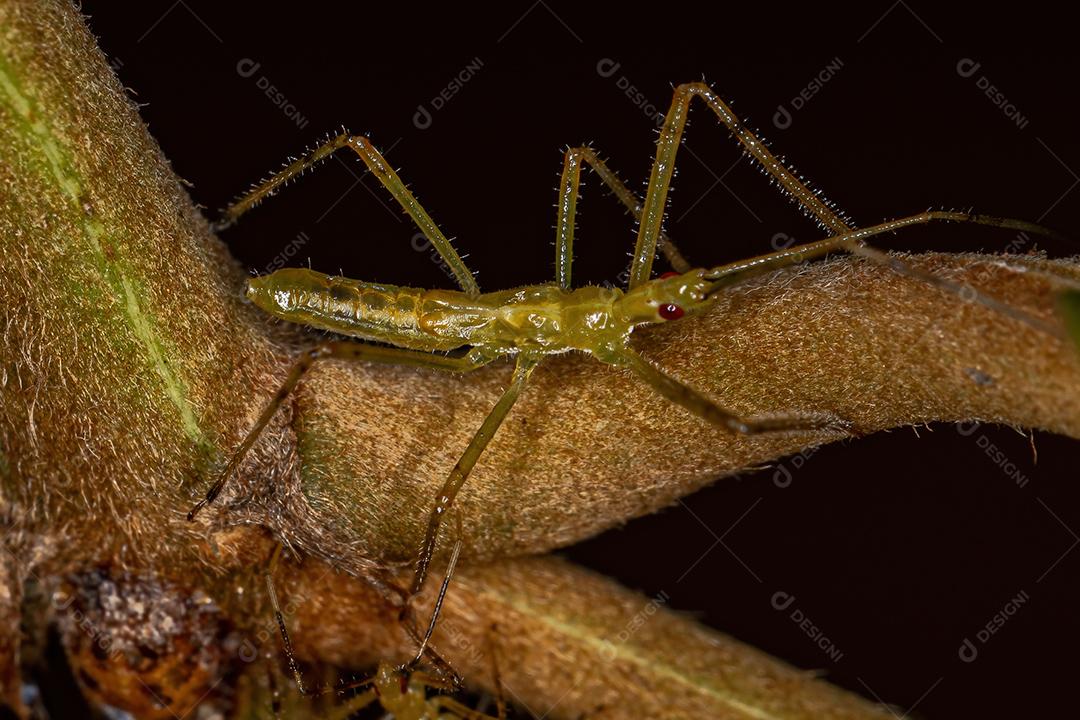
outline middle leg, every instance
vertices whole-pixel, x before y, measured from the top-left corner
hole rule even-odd
[[[531,355],[519,354],[517,359],[513,376],[510,384],[488,415],[445,481],[436,497],[436,503],[430,514],[422,546],[418,555],[410,595],[414,596],[422,589],[437,542],[439,529],[444,517],[451,508],[461,488],[481,455],[512,408],[540,359]]]

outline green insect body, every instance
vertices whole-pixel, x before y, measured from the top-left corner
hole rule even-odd
[[[520,353],[551,355],[575,350],[590,353],[609,362],[616,362],[635,326],[674,320],[707,307],[712,282],[705,279],[706,271],[698,269],[680,275],[650,281],[627,293],[615,288],[588,286],[566,291],[550,283],[472,296],[459,291],[417,289],[363,282],[298,268],[287,268],[248,281],[247,297],[264,311],[279,318],[357,338],[389,342],[400,347],[422,351],[448,351],[468,345],[487,358]]]

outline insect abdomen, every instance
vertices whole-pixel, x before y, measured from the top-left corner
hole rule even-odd
[[[391,343],[403,347],[420,350],[448,350],[464,344],[460,339],[435,336],[422,329],[420,319],[423,290],[396,286],[368,283],[327,275],[303,268],[285,268],[268,275],[249,280],[247,296],[263,310],[286,321],[300,323],[354,337]]]

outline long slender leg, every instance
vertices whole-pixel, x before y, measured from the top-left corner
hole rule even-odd
[[[593,148],[583,146],[566,149],[559,189],[556,243],[556,280],[560,287],[567,290],[571,288],[571,271],[575,226],[576,206],[580,193],[580,178],[582,163],[589,165],[606,186],[611,190],[613,195],[633,215],[634,219],[640,221],[642,204],[640,200],[598,156]],[[688,272],[692,267],[679,251],[672,240],[662,230],[659,237],[659,246],[671,266],[680,273]]]
[[[279,543],[276,547],[267,566],[264,577],[267,590],[275,616],[286,657],[288,666],[299,691],[303,695],[308,693],[300,669],[293,652],[290,638],[273,580],[284,546]]]
[[[510,411],[540,358],[524,354],[518,356],[513,376],[510,384],[475,434],[471,441],[445,481],[436,497],[436,504],[430,514],[424,540],[419,553],[410,594],[415,595],[421,590],[433,555],[441,522],[451,507],[457,495],[480,456]]]
[[[419,647],[416,655],[406,667],[413,667],[419,663],[422,658],[434,631],[452,575],[456,566],[461,550],[461,539],[455,542],[441,586],[426,630]]]
[[[1006,228],[1056,237],[1060,237],[1056,232],[1033,223],[1005,218],[944,211],[930,211],[886,222],[760,256],[706,270],[706,277],[717,281],[711,292],[738,283],[755,276],[836,251],[849,252],[891,269],[899,274],[920,280],[966,300],[979,303],[1003,315],[1024,323],[1038,330],[1057,337],[1062,337],[1062,329],[969,286],[960,284],[914,267],[864,242],[868,237],[934,221],[955,221]]]
[[[402,669],[407,673],[418,664],[423,656],[428,643],[434,631],[460,552],[462,544],[459,538],[455,543],[436,602],[431,614],[428,626],[416,656]],[[435,698],[435,702],[443,709],[457,714],[464,718],[476,718],[491,720],[491,716],[473,710],[450,698]],[[501,681],[497,663],[494,656],[494,647],[489,638],[489,651],[492,655],[492,664],[497,696],[496,702],[498,715],[495,720],[506,720],[506,706],[503,698]],[[440,681],[423,673],[414,673],[410,676],[429,686],[436,686]],[[447,689],[458,689],[461,685],[460,679],[454,674]]]
[[[411,218],[450,268],[463,291],[472,295],[480,294],[475,279],[449,241],[392,168],[366,137],[342,134],[316,148],[259,184],[227,208],[221,220],[214,228],[221,230],[228,227],[237,221],[240,216],[257,206],[262,200],[276,192],[290,180],[316,165],[337,150],[347,147],[357,153],[369,169],[378,179]]]
[[[820,419],[792,416],[756,419],[742,417],[721,408],[699,392],[660,371],[634,351],[627,348],[620,352],[621,364],[630,369],[662,396],[709,422],[736,433],[748,435],[768,432],[789,431],[844,430],[842,421],[835,419]]]
[[[310,696],[319,696],[331,693],[339,693],[373,684],[374,678],[370,677],[357,681],[342,683],[335,686],[311,687],[305,684],[291,644],[291,640],[273,579],[283,551],[284,546],[278,543],[263,574],[269,598],[273,609],[288,667],[301,695]],[[454,554],[442,585],[439,597],[429,625],[428,632],[424,639],[425,646],[433,630],[447,590],[460,547],[460,540],[455,547]],[[410,667],[419,661],[419,657],[406,667]],[[368,703],[363,703],[355,708],[353,712]],[[341,717],[349,717],[350,712]],[[422,647],[420,656],[425,652]],[[453,681],[459,680],[454,676]]]
[[[359,681],[315,688],[305,685],[294,652],[273,579],[284,547],[278,544],[265,571],[265,580],[289,669],[302,696],[319,696],[331,693],[340,693],[356,688],[372,685],[375,681],[374,676]],[[461,549],[461,540],[455,543],[418,655],[398,671],[411,681],[418,681],[423,685],[448,690],[460,689],[460,679],[454,674],[449,684],[439,679],[411,670],[429,650],[427,646],[436,625]],[[326,717],[345,719],[377,699],[379,695],[377,689],[373,688],[332,709]],[[489,720],[489,716],[476,712],[449,698],[437,700],[438,705],[462,718]]]
[[[742,124],[727,105],[705,83],[688,83],[677,87],[657,143],[657,150],[641,215],[638,236],[634,252],[628,288],[632,289],[649,280],[657,244],[659,240],[675,159],[685,127],[690,103],[694,97],[700,97],[729,129],[744,148],[806,211],[814,215],[823,226],[835,235],[852,229],[829,205],[788,170],[749,129]]]
[[[237,468],[250,448],[278,409],[317,359],[334,358],[358,361],[409,365],[459,373],[469,372],[490,362],[491,357],[474,350],[461,357],[448,357],[444,355],[342,341],[329,341],[321,344],[307,351],[294,363],[282,385],[259,417],[204,498],[189,511],[187,517],[191,522],[202,508],[212,503],[220,493],[227,480]]]

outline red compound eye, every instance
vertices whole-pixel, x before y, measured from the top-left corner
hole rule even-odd
[[[658,310],[660,317],[666,320],[676,320],[680,318],[684,315],[684,311],[680,306],[673,304],[666,304],[660,306]]]
[[[678,276],[679,273],[671,271],[662,273],[659,277],[659,279],[665,279]]]

